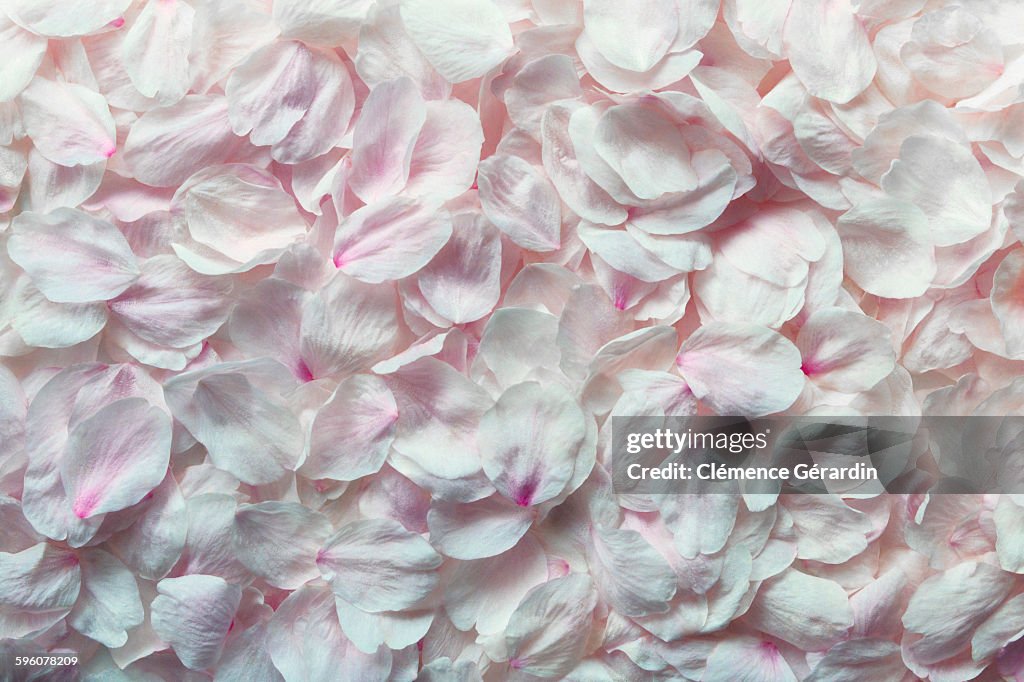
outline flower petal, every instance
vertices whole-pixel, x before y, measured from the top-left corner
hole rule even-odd
[[[275,587],[292,590],[319,576],[316,561],[318,551],[331,532],[331,525],[327,518],[297,503],[270,501],[256,504],[242,505],[235,512],[233,530],[233,546],[238,559],[251,571]]]
[[[106,101],[103,96],[81,85],[36,78],[21,93],[20,101],[25,129],[40,153],[52,162],[65,166],[86,165],[104,161],[116,152],[116,137],[114,123]]]
[[[528,162],[516,156],[494,155],[479,163],[479,176],[480,198],[483,209],[489,220],[512,239],[518,245],[530,250],[543,252],[557,250],[561,244],[561,206],[556,191],[542,174]]]
[[[78,599],[68,618],[68,623],[78,631],[110,648],[122,647],[128,640],[127,631],[142,623],[144,618],[143,607],[134,575],[114,556],[102,550],[93,548],[81,551],[78,555],[82,584]]]
[[[504,15],[491,0],[446,0],[442,3],[425,0],[400,0],[401,17],[415,44],[442,76],[454,84],[482,76],[506,58],[513,51],[513,39]],[[459,45],[459,50],[452,50],[451,45]]]
[[[184,665],[193,670],[200,670],[212,667],[220,657],[228,631],[241,599],[241,588],[227,583],[222,578],[206,575],[190,575],[181,577],[165,579],[157,584],[158,595],[153,601],[151,608],[152,625],[157,634],[172,647],[175,653]]]

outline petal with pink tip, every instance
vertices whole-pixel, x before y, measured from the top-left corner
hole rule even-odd
[[[394,611],[411,608],[424,599],[438,583],[437,569],[443,560],[423,538],[390,519],[359,520],[345,525],[329,539],[317,556],[317,564],[337,596],[367,612]]]
[[[536,505],[558,496],[572,477],[576,461],[586,433],[586,417],[574,398],[564,389],[556,385],[543,386],[536,382],[524,382],[507,389],[495,405],[482,416],[477,437],[485,473],[500,493],[522,507]]]
[[[111,403],[77,426],[69,435],[65,453],[60,463],[61,477],[74,514],[83,519],[104,513],[120,510],[137,503],[165,478],[170,455],[171,425],[167,413],[141,398],[129,398]]]
[[[868,390],[888,375],[895,368],[895,356],[890,330],[886,325],[860,313],[836,308],[818,310],[804,323],[795,342],[803,357],[802,370],[814,382],[823,388],[850,393]]]
[[[434,500],[427,517],[431,543],[441,552],[450,557],[465,560],[475,560],[499,555],[515,546],[532,525],[534,520],[533,514],[528,510],[510,503],[503,497],[495,495],[486,499],[466,504],[461,504]]]
[[[336,266],[347,274],[364,282],[376,284],[388,280],[400,279],[416,272],[430,261],[451,237],[452,223],[447,210],[430,203],[405,197],[396,197],[363,207],[348,217],[339,227],[335,237],[334,260]]]
[[[157,584],[158,596],[152,601],[151,612],[152,626],[161,639],[168,643],[185,666],[193,670],[203,670],[216,664],[223,650],[224,642],[241,599],[241,588],[227,583],[222,578],[206,575],[191,575],[175,578],[164,579]]]
[[[417,46],[439,73],[454,84],[482,76],[511,54],[513,50],[512,35],[504,15],[491,0],[446,0],[440,3],[429,0],[400,0],[401,16],[408,32]],[[459,50],[452,50],[451,45],[459,45]]]
[[[52,162],[65,166],[86,165],[104,161],[116,152],[116,136],[114,122],[105,99],[102,95],[81,85],[36,78],[21,92],[20,101],[25,129],[39,152]]]

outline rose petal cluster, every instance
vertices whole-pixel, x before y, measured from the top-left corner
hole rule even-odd
[[[1024,495],[851,495],[618,495],[612,487],[612,417],[714,415],[1024,415],[1024,4],[1006,0],[0,0],[0,485],[0,653],[75,652],[83,678],[298,682],[346,680],[775,680],[1021,679],[1024,670]],[[1017,452],[1020,433],[991,434],[989,451]]]

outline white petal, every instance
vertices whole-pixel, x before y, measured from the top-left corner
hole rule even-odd
[[[584,574],[571,574],[565,577],[550,581],[531,590],[513,614],[505,633],[505,641],[510,659],[510,667],[536,676],[559,677],[570,671],[581,659],[593,618],[597,596],[589,577]]]
[[[161,580],[157,586],[159,594],[151,605],[151,616],[153,628],[161,638],[170,645],[183,664],[190,669],[199,670],[212,667],[220,657],[226,636],[241,599],[241,588],[227,583],[221,578],[205,575],[191,575]]]
[[[429,0],[400,0],[401,16],[408,32],[417,46],[442,76],[454,84],[482,76],[506,58],[513,50],[512,36],[504,16],[491,0],[446,0],[440,3]],[[459,45],[459,50],[452,50],[451,45]]]
[[[1008,352],[1014,357],[1024,355],[1024,298],[1021,294],[1021,288],[1024,283],[1024,250],[1018,248],[1005,258],[996,271],[991,292],[992,310],[999,322]]]
[[[471,107],[457,99],[443,102],[427,102],[426,107],[426,119],[413,149],[408,179],[404,192],[411,196],[433,196],[447,201],[462,194],[470,188],[476,175],[484,137],[478,113]]]
[[[790,62],[794,71],[812,95],[832,102],[845,103],[861,93],[873,79],[877,65],[866,31],[853,12],[850,4],[839,0],[794,0],[785,24],[784,40]]]
[[[274,586],[283,589],[295,589],[319,576],[316,560],[318,550],[331,533],[331,524],[324,516],[296,503],[272,501],[240,506],[234,514],[233,546],[239,560],[252,572]]]
[[[48,37],[66,37],[89,34],[95,32],[118,19],[131,3],[129,0],[7,0],[3,4],[3,9],[16,23],[40,35]]]
[[[150,0],[135,20],[125,36],[122,49],[124,67],[137,90],[146,97],[155,99],[162,104],[172,104],[180,100],[189,89],[191,81],[189,69],[189,55],[192,45],[195,10],[184,0]]]
[[[399,5],[388,5],[374,4],[359,31],[358,50],[355,57],[355,67],[360,77],[371,89],[384,82],[406,76],[413,79],[425,99],[441,99],[446,98],[451,87],[434,69],[407,34],[401,18]]]
[[[826,579],[814,577],[791,569],[761,585],[756,598],[747,615],[752,626],[808,651],[824,650],[841,640],[853,623],[852,614],[845,591],[836,583]]]
[[[591,534],[593,542],[595,562],[591,564],[597,586],[613,609],[625,616],[642,616],[669,610],[668,602],[676,593],[676,575],[666,560],[636,531],[623,529],[605,528],[598,526]]]
[[[114,551],[127,566],[141,577],[150,580],[157,580],[165,576],[177,562],[185,545],[188,528],[188,518],[185,503],[177,483],[172,475],[168,474],[164,481],[133,510],[138,509],[139,513],[133,524],[107,541],[107,547]]]
[[[20,99],[24,125],[36,148],[49,160],[60,165],[71,166],[96,163],[110,158],[116,152],[116,137],[113,119],[103,96],[81,85],[36,78],[22,93]]]
[[[530,512],[517,506],[498,496],[492,496],[483,500],[465,504],[437,501],[432,502],[427,518],[431,543],[445,555],[464,560],[480,559],[498,555],[512,548],[532,526],[534,518]]]
[[[857,204],[838,219],[838,230],[842,243],[846,273],[865,291],[888,298],[910,298],[922,295],[931,285],[936,273],[936,265],[927,216],[915,204],[888,198],[883,198]]]
[[[797,678],[786,660],[773,642],[752,637],[731,637],[718,643],[707,660],[707,668],[701,680],[708,682],[796,682]]]
[[[122,234],[111,224],[74,209],[59,209],[51,214],[22,213],[12,224],[12,235],[8,242],[8,251],[14,261],[28,272],[35,285],[52,301],[75,303],[109,299],[119,294],[138,278],[139,271],[129,244]]]
[[[9,20],[6,15],[0,15],[0,42],[6,46],[11,56],[0,67],[0,102],[8,102],[18,95],[31,80],[41,63],[47,47],[47,40],[21,28]]]
[[[968,149],[943,137],[932,135],[916,135],[906,139],[901,146],[899,157],[881,179],[882,188],[893,197],[916,204],[927,216],[933,242],[939,247],[962,243],[985,232],[989,228],[992,218],[992,199],[990,186],[981,166]]]
[[[523,159],[514,156],[494,155],[480,163],[478,180],[481,204],[489,220],[506,234],[518,245],[530,250],[543,252],[557,250],[561,244],[561,207],[557,193],[545,177],[535,168]]]
[[[331,47],[344,44],[357,33],[360,24],[373,4],[373,0],[274,0],[273,5],[273,16],[285,37]]]
[[[6,639],[17,639],[45,629],[57,622],[69,613],[79,594],[81,570],[78,559],[72,551],[46,543],[41,543],[17,553],[0,552],[0,636]]]
[[[358,521],[347,524],[331,537],[317,556],[317,564],[337,595],[357,607],[370,612],[391,611],[410,608],[424,599],[438,583],[436,569],[443,559],[420,536],[407,530],[395,521],[381,519]]]
[[[453,216],[453,236],[427,266],[420,271],[418,282],[421,293],[434,310],[456,324],[463,324],[480,319],[492,311],[500,296],[501,241],[499,232],[480,215],[466,213]]]
[[[111,648],[123,646],[128,640],[127,631],[142,623],[144,618],[143,607],[134,575],[114,556],[100,549],[86,549],[79,553],[82,587],[77,602],[68,617],[69,624],[81,633]]]
[[[617,2],[613,0],[584,0],[584,24],[587,35],[595,44],[605,58],[616,66],[636,72],[648,71],[664,56],[675,39],[679,26],[676,3],[671,0],[645,0],[628,4]]]

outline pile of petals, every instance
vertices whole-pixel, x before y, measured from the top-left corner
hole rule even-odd
[[[348,681],[649,680],[992,680],[1024,677],[1024,495],[756,496],[616,495],[609,476],[612,415],[1014,415],[1024,410],[1024,3],[1000,0],[0,0],[0,653],[75,652],[84,680]]]

